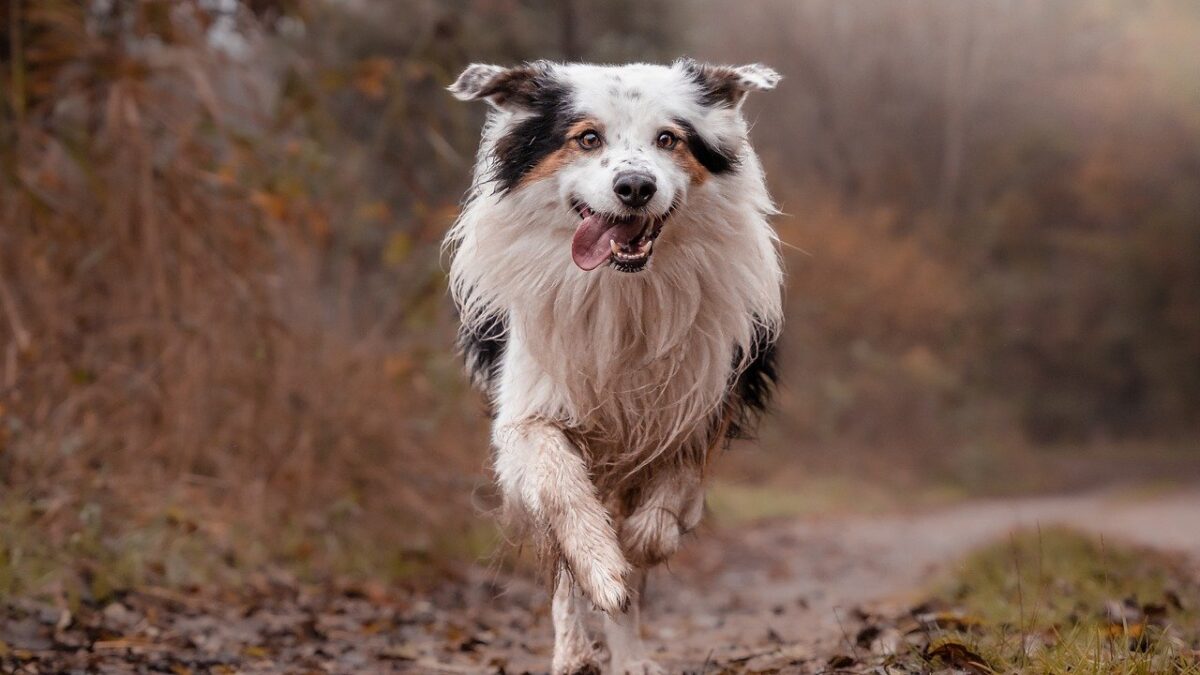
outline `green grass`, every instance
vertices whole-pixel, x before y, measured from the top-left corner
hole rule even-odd
[[[106,513],[98,503],[88,503],[71,509],[69,514],[50,514],[56,507],[16,500],[0,504],[0,599],[23,595],[60,597],[75,606],[81,599],[105,600],[120,590],[148,583],[157,585],[180,586],[214,579],[227,573],[236,561],[226,548],[218,545],[180,510],[169,508],[159,515],[137,523],[123,522],[121,527],[114,527],[115,516]]]
[[[953,607],[959,617],[968,617],[969,630],[951,631],[936,638],[960,643],[982,657],[995,672],[1042,673],[1049,675],[1146,675],[1162,673],[1200,674],[1200,592],[1195,569],[1179,558],[1157,552],[1117,545],[1069,530],[1057,529],[1022,533],[970,555],[934,593],[940,604]]]

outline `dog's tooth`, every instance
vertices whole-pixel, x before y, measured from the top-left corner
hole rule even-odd
[[[610,239],[610,247],[611,251],[614,255],[621,256],[620,248],[616,241]]]

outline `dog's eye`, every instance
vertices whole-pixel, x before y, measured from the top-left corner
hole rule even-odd
[[[577,137],[577,142],[580,147],[585,150],[591,150],[597,148],[601,143],[601,138],[597,132],[590,130],[584,132]]]
[[[673,133],[669,131],[661,131],[656,141],[658,147],[667,150],[672,149],[678,141],[678,137]]]

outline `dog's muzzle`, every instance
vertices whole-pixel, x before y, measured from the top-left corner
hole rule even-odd
[[[574,209],[581,219],[572,240],[572,258],[576,265],[586,271],[590,271],[609,261],[615,269],[625,272],[637,272],[645,268],[653,251],[653,244],[661,232],[663,224],[673,211],[674,207],[660,215],[639,214],[623,215],[614,215],[599,213],[581,202],[574,202]],[[640,199],[638,190],[648,190],[643,186],[633,185],[628,187],[633,201]],[[654,189],[649,187],[649,196],[640,203],[645,204],[654,193]]]

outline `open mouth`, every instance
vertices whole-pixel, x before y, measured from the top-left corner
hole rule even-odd
[[[572,209],[581,217],[572,241],[572,258],[576,265],[586,271],[591,271],[607,261],[618,271],[633,273],[644,270],[653,252],[653,244],[661,232],[664,223],[674,210],[674,206],[659,215],[640,213],[621,215],[599,213],[579,200],[573,200]]]

